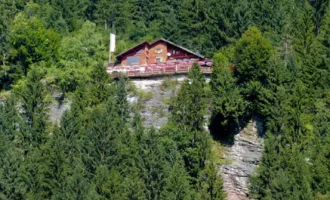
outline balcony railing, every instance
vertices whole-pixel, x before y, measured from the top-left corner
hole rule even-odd
[[[113,76],[114,78],[118,77],[120,73],[121,73],[128,77],[133,78],[160,76],[162,76],[180,74],[187,74],[192,67],[193,63],[194,62],[188,61],[183,61],[181,62],[171,62],[156,64],[141,65],[127,66],[123,66],[107,67],[107,72]],[[211,74],[212,72],[212,62],[208,62],[200,61],[198,63],[203,74]]]

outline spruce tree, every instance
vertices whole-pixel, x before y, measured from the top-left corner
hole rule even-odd
[[[99,64],[99,65],[96,66],[91,73],[90,77],[91,79],[91,84],[89,88],[91,101],[92,105],[96,105],[100,103],[105,101],[111,94],[110,77],[103,66]]]
[[[88,173],[84,167],[82,161],[78,158],[76,158],[65,176],[65,180],[63,186],[60,191],[56,194],[54,195],[53,199],[69,200],[82,199],[96,199],[97,196],[91,188],[91,181],[90,177]]]
[[[95,185],[95,189],[98,194],[100,199],[107,199],[114,200],[126,197],[125,190],[122,180],[123,178],[119,172],[115,169],[113,167],[113,169],[109,171],[106,166],[100,165],[97,169],[95,173],[95,176],[93,181]]]
[[[1,105],[0,106],[0,132],[4,137],[4,139],[8,142],[13,142],[18,133],[19,129],[19,125],[21,122],[20,117],[19,119],[18,107],[17,103],[14,99],[14,95],[12,95]]]
[[[174,165],[169,173],[169,175],[165,180],[165,186],[163,191],[161,194],[161,199],[166,199],[170,200],[175,199],[183,199],[181,200],[188,199],[186,200],[193,198],[193,193],[191,189],[191,187],[189,183],[189,176],[184,167],[182,160],[178,160]]]
[[[7,145],[9,144],[9,146],[2,146],[2,149],[0,162],[1,166],[0,173],[0,197],[4,199],[24,199],[23,194],[25,190],[24,186],[22,183],[21,174],[19,170],[24,160],[23,159],[23,153],[18,150],[14,148],[9,143],[5,144]],[[3,142],[7,142],[9,141],[3,140]]]
[[[189,80],[185,80],[182,84],[177,96],[173,101],[171,107],[172,113],[171,117],[171,121],[176,124],[184,130],[191,131],[203,131],[205,123],[206,101],[206,93],[204,88],[205,86],[205,79],[197,63],[194,64],[188,75]]]
[[[314,80],[315,79],[314,75],[316,71],[316,67],[321,64],[322,58],[322,50],[321,45],[317,39],[315,32],[315,25],[313,22],[313,8],[306,2],[301,6],[301,10],[296,21],[294,32],[295,33],[294,44],[294,48],[296,52],[298,57],[298,61],[303,65],[302,67],[304,75],[304,79],[307,83],[312,84],[309,82]]]
[[[121,145],[122,143],[121,126],[126,126],[121,123],[120,119],[116,110],[116,104],[113,98],[111,96],[106,103],[106,107],[100,107],[95,109],[91,114],[86,132],[86,138],[84,139],[86,143],[85,149],[86,153],[84,156],[88,161],[89,164],[87,168],[94,173],[98,165],[103,165],[110,166],[113,164],[118,164],[121,160]]]
[[[117,111],[122,124],[126,124],[128,122],[129,118],[129,105],[127,100],[127,96],[126,81],[124,76],[122,75],[120,75],[119,80],[117,84],[115,96],[116,96],[116,104],[118,111]]]
[[[28,74],[27,79],[23,86],[23,88],[19,91],[17,93],[20,98],[22,102],[23,115],[25,122],[21,129],[26,145],[32,145],[36,147],[45,141],[47,125],[47,107],[48,103],[45,98],[47,92],[45,87],[41,80],[44,74],[35,68],[30,70]]]
[[[243,35],[241,39],[237,43],[235,47],[235,58],[236,69],[235,74],[237,77],[239,83],[247,83],[251,81],[259,81],[263,83],[265,80],[265,71],[267,67],[267,63],[269,59],[272,54],[273,48],[269,40],[265,38],[257,27],[250,27]]]
[[[199,177],[199,184],[198,182],[199,190],[199,198],[201,199],[214,200],[223,200],[227,197],[226,196],[223,191],[223,183],[221,179],[217,174],[216,168],[214,164],[210,163],[206,165],[204,170],[200,172]]]
[[[240,90],[237,86],[237,81],[232,72],[229,68],[226,58],[221,59],[224,61],[218,61],[215,57],[215,63],[213,67],[213,71],[210,84],[211,85],[213,102],[212,111],[211,122],[210,129],[214,132],[215,136],[222,137],[229,135],[229,133],[233,131],[241,126],[240,124],[247,104],[243,98]],[[221,53],[218,57],[224,57]],[[222,132],[227,132],[227,134],[221,133]]]

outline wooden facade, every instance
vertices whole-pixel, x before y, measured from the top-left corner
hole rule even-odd
[[[116,65],[125,66],[140,65],[157,64],[170,62],[181,61],[203,61],[204,57],[185,48],[175,44],[167,40],[163,39],[159,39],[151,43],[143,42],[128,50],[116,56],[117,60]]]
[[[212,71],[212,62],[201,55],[169,41],[164,39],[160,39],[151,43],[143,42],[135,46],[116,56],[118,62],[114,63],[110,63],[107,68],[107,72],[114,77],[118,77],[119,74],[123,74],[128,77],[135,78],[145,77],[162,76],[180,74],[187,74],[192,67],[193,63],[197,62],[201,69],[204,74],[210,74]]]

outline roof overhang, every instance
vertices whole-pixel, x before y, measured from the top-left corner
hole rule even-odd
[[[150,45],[147,41],[143,41],[145,42],[142,42],[128,49],[123,52],[119,53],[121,54],[116,55],[116,58],[119,58],[123,55],[136,48],[144,44],[146,44]]]

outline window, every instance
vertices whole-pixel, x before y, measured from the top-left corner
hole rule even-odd
[[[162,54],[162,49],[160,48],[158,49],[156,49],[156,53],[160,54],[161,52]]]
[[[176,50],[173,50],[173,53],[171,54],[175,55],[176,54]]]
[[[156,58],[156,62],[158,63],[162,63],[163,61],[163,59],[161,58]]]
[[[141,63],[140,62],[140,57],[138,56],[131,56],[127,57],[127,65],[133,65]]]
[[[145,51],[142,49],[138,51],[137,54],[141,54]]]

